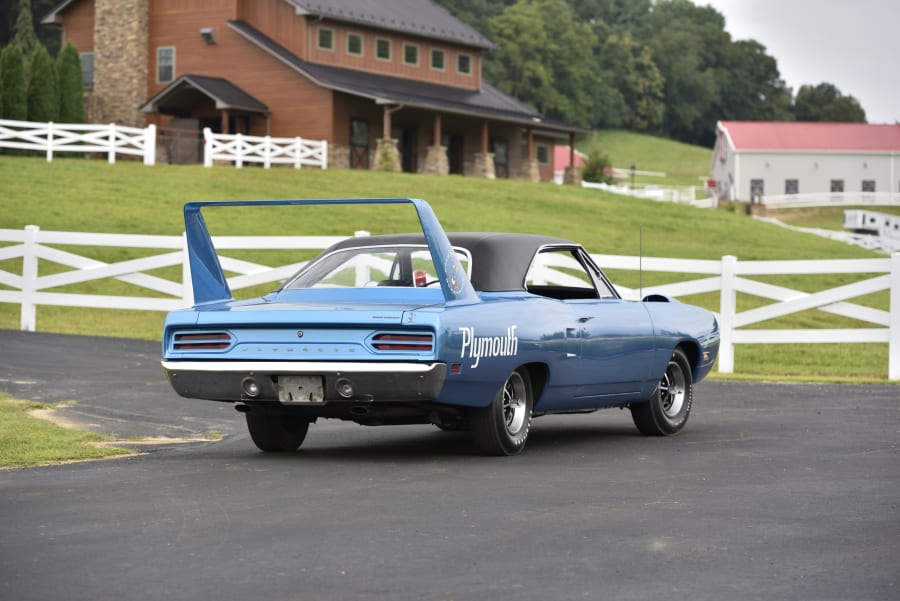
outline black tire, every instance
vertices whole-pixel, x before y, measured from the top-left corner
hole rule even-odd
[[[692,406],[693,391],[691,367],[684,352],[675,348],[655,392],[647,402],[632,404],[630,408],[634,423],[642,434],[650,436],[666,436],[676,434],[682,430],[687,422]]]
[[[311,421],[301,417],[256,410],[251,410],[245,414],[248,428],[251,438],[256,446],[264,452],[289,452],[297,450],[305,439]]]
[[[519,369],[510,374],[488,407],[472,410],[470,429],[473,440],[478,448],[485,454],[503,456],[513,455],[522,451],[528,438],[532,422],[533,394],[530,378],[527,370]]]

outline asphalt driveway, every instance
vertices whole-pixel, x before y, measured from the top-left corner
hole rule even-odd
[[[169,390],[158,365],[158,345],[147,342],[0,331],[0,389],[22,399],[77,402],[62,410],[71,421],[124,438],[134,436],[188,437],[214,428],[226,434],[222,442],[147,446],[145,454],[123,459],[0,472],[0,600],[161,599],[421,599],[614,600],[900,599],[900,388],[891,386],[826,386],[704,382],[697,387],[692,419],[681,436],[659,440],[638,435],[625,411],[539,418],[524,454],[507,459],[477,456],[465,435],[441,432],[430,426],[372,428],[327,421],[314,425],[300,453],[278,456],[259,454],[246,435],[241,416],[227,405],[182,399]]]

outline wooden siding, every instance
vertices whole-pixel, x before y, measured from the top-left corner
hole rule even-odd
[[[228,27],[227,20],[234,16],[235,0],[205,0],[202,10],[192,3],[189,10],[183,3],[172,0],[151,2],[150,29],[150,57],[151,67],[148,77],[148,98],[166,86],[155,82],[155,48],[163,46],[172,46],[176,48],[175,76],[190,73],[225,78],[267,105],[271,114],[269,132],[265,130],[265,120],[253,118],[251,133],[255,135],[296,136],[317,139],[332,139],[332,111],[331,92],[318,86],[246,40]],[[216,45],[206,45],[198,32],[202,27],[213,27]]]
[[[326,20],[309,19],[308,24],[308,61],[405,78],[476,90],[481,87],[481,58],[478,51],[439,41],[418,37],[401,35],[381,30]],[[334,31],[333,50],[322,50],[317,47],[317,30],[322,27]],[[347,36],[352,33],[363,35],[363,56],[355,56],[347,53]],[[403,61],[403,44],[412,44],[419,48],[419,61],[417,66],[405,65]],[[376,39],[390,40],[392,49],[390,61],[376,59]],[[442,72],[430,67],[430,53],[434,48],[445,52],[445,67]],[[471,75],[461,75],[457,73],[457,58],[460,53],[471,56]],[[303,59],[303,54],[295,53]]]
[[[281,0],[238,0],[236,18],[244,20],[256,29],[274,40],[298,57],[305,60],[308,56],[307,31],[305,17],[296,15],[294,8],[288,3]]]
[[[92,52],[94,48],[94,0],[83,0],[74,4],[62,14],[63,21],[62,30],[62,43],[71,42],[79,52]]]

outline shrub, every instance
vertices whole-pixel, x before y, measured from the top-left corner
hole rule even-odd
[[[0,116],[12,120],[25,120],[27,116],[27,100],[23,54],[16,44],[9,44],[0,53],[0,91],[2,110]]]
[[[585,181],[597,183],[605,183],[609,184],[613,183],[613,178],[611,172],[611,162],[608,156],[595,144],[589,151],[588,158],[582,172],[582,177]]]
[[[84,90],[79,53],[71,43],[67,43],[57,57],[56,66],[59,84],[59,122],[64,123],[83,123],[85,118],[84,111]]]
[[[58,121],[60,104],[56,70],[54,63],[45,47],[40,44],[34,52],[31,62],[31,70],[27,93],[28,120],[39,122]]]

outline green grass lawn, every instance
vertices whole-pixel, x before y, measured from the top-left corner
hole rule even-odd
[[[0,468],[37,466],[68,461],[87,460],[131,453],[127,450],[104,445],[112,439],[97,434],[59,426],[49,421],[28,415],[31,411],[52,409],[51,405],[10,399],[0,394]]]
[[[158,165],[150,168],[132,161],[109,165],[101,160],[61,159],[49,164],[41,158],[0,156],[0,228],[20,229],[32,223],[46,230],[179,235],[183,230],[181,206],[188,200],[372,197],[420,197],[428,201],[447,230],[493,230],[542,233],[578,240],[594,253],[638,255],[638,232],[642,225],[644,256],[715,259],[730,253],[742,260],[869,258],[880,256],[868,251],[762,223],[736,213],[620,197],[591,190],[527,182],[337,170],[244,168]],[[415,230],[415,220],[408,207],[367,207],[338,212],[319,207],[264,209],[210,210],[207,216],[215,235],[351,235],[360,228],[375,233]],[[886,381],[886,344],[737,346],[735,372],[756,377],[839,381],[847,379]],[[39,306],[37,313],[37,329],[44,331],[159,339],[164,313]],[[691,178],[705,150],[631,134],[636,140],[631,143],[643,156],[637,167],[665,171],[677,177]],[[815,311],[762,324],[766,327],[870,327]],[[798,289],[819,290],[855,280],[855,276],[780,277],[777,283]],[[67,287],[56,291],[142,295],[146,293],[119,282],[102,281]],[[108,262],[155,252],[98,247],[70,249]],[[299,260],[302,255],[261,251],[236,255],[273,266]],[[19,305],[0,304],[0,328],[19,328]],[[678,280],[678,275],[644,273],[644,286]],[[718,294],[682,299],[718,311]],[[886,292],[853,301],[887,310]],[[638,278],[635,272],[612,272],[613,281],[636,287]],[[0,269],[21,274],[21,260],[0,261]],[[739,311],[765,303],[760,299],[740,296]],[[179,267],[153,274],[179,281]],[[41,275],[64,269],[41,260]],[[629,147],[622,132],[603,132],[599,135],[621,138],[620,148]],[[656,144],[668,147],[654,153]]]

